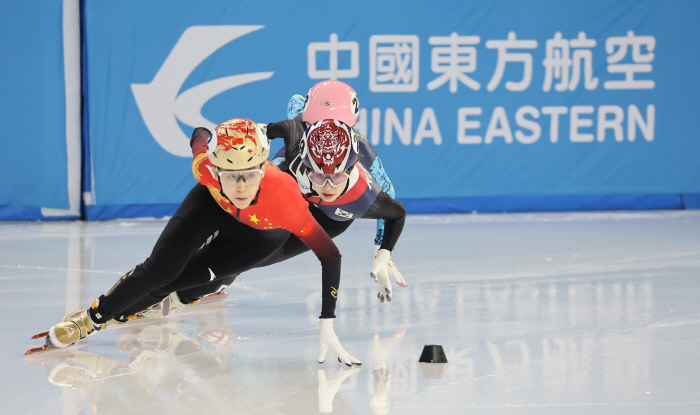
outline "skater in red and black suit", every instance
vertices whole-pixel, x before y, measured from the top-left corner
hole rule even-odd
[[[245,119],[232,119],[217,126],[214,134],[195,134],[191,142],[193,154],[193,173],[200,184],[193,188],[165,227],[149,258],[121,278],[106,295],[100,296],[89,309],[70,314],[48,331],[48,347],[65,347],[104,328],[108,322],[123,321],[132,315],[162,301],[174,291],[203,285],[221,276],[235,275],[258,265],[281,248],[291,233],[316,254],[322,264],[322,308],[320,318],[320,345],[319,362],[325,361],[326,350],[331,350],[347,365],[360,364],[359,360],[348,354],[342,347],[333,330],[334,314],[340,279],[341,256],[336,246],[312,215],[293,178],[268,161],[269,145],[265,126]]]

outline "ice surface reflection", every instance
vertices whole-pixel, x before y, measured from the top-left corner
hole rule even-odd
[[[700,212],[651,212],[641,213],[542,215],[446,215],[410,217],[395,259],[410,287],[396,290],[391,303],[380,304],[366,266],[373,250],[355,249],[374,233],[371,226],[359,223],[337,240],[343,255],[343,280],[339,294],[336,329],[346,350],[363,361],[362,368],[348,368],[329,357],[322,366],[315,362],[318,349],[318,277],[308,273],[318,262],[310,256],[240,275],[226,301],[189,307],[164,319],[132,322],[111,327],[74,348],[48,355],[29,367],[19,358],[37,329],[86,304],[109,287],[127,269],[145,258],[164,222],[16,224],[4,226],[0,235],[0,301],[13,316],[20,315],[25,319],[3,318],[3,348],[10,351],[3,361],[8,383],[0,403],[11,412],[35,414],[51,411],[63,414],[97,413],[168,414],[209,413],[459,414],[628,413],[700,413],[700,361],[693,357],[700,346],[700,282]],[[450,362],[428,372],[417,360],[425,344],[442,344]]]

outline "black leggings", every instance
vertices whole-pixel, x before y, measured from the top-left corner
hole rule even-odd
[[[190,303],[206,295],[222,290],[234,282],[239,273],[230,273],[229,275],[218,278],[205,284],[190,288],[173,290],[171,291],[177,291],[178,296],[183,303]],[[263,267],[287,260],[300,254],[309,251],[309,248],[294,235],[291,234],[283,246],[255,267]],[[313,204],[309,203],[309,210],[317,221],[330,237],[334,238],[342,233],[349,227],[353,220],[343,221],[337,221],[330,218]]]
[[[205,186],[197,184],[190,192],[168,223],[157,241],[149,258],[121,278],[106,295],[101,296],[98,310],[103,316],[100,320],[132,314],[158,303],[173,291],[183,292],[183,302],[188,302],[215,291],[223,285],[228,285],[241,273],[250,269],[279,262],[310,250],[298,239],[283,229],[259,230],[242,224],[218,205]],[[334,221],[310,205],[314,216],[331,237],[337,236],[349,226],[351,221],[343,222]]]

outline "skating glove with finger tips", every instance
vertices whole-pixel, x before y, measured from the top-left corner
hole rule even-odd
[[[381,285],[380,290],[377,296],[382,303],[386,299],[389,303],[391,300],[392,288],[389,280],[388,271],[388,263],[391,259],[391,255],[389,251],[384,249],[379,249],[376,254],[372,264],[372,272],[369,274]]]
[[[388,271],[389,277],[394,279],[397,285],[403,288],[407,288],[408,286],[402,274],[395,265],[391,258],[388,263]],[[375,245],[375,258],[380,247],[379,245]]]
[[[329,350],[338,356],[339,360],[340,361],[348,366],[361,365],[361,361],[345,351],[340,343],[338,338],[333,330],[334,318],[322,318],[320,321],[319,343],[320,345],[319,350],[318,363],[324,363],[328,350]]]
[[[390,281],[390,277],[396,281],[397,285],[405,288],[407,285],[402,275],[398,270],[391,259],[391,253],[385,249],[377,249],[374,260],[372,264],[372,271],[369,275],[382,285],[377,296],[383,303],[386,298],[387,301],[391,302],[392,289]]]
[[[401,273],[397,268],[394,263],[392,259],[388,263],[388,273],[390,277],[394,279],[397,285],[403,288],[407,288],[407,284]]]

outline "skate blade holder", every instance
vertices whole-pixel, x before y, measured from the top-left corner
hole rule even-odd
[[[35,335],[30,339],[46,338],[45,344],[43,346],[32,348],[27,351],[24,356],[35,354],[52,350],[61,350],[57,347],[51,343],[48,335],[50,333],[47,331],[45,332],[39,333]],[[72,343],[68,346],[74,345],[76,343]]]
[[[440,345],[425,345],[421,355],[419,361],[424,378],[429,379],[441,379],[447,363],[448,363],[443,347]]]

